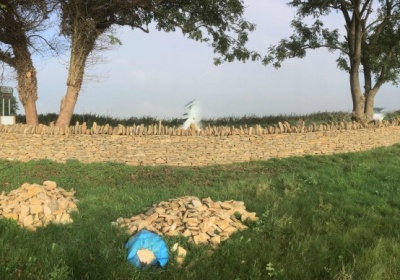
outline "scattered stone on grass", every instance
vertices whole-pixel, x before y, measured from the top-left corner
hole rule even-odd
[[[64,224],[73,222],[69,212],[78,210],[76,203],[78,200],[74,197],[75,193],[74,188],[69,191],[57,186],[56,182],[52,181],[45,181],[42,185],[25,183],[17,189],[13,190],[7,194],[3,191],[0,195],[0,218],[12,219],[16,220],[19,225],[30,230],[35,231],[39,227],[47,226],[51,222]]]
[[[176,261],[179,266],[182,266],[186,257],[187,254],[187,250],[183,248],[183,247],[178,244],[180,243],[175,243],[170,251],[175,252],[176,256]]]
[[[230,235],[247,228],[242,222],[247,220],[254,221],[258,220],[256,213],[246,211],[244,202],[231,200],[222,202],[219,201],[215,202],[209,198],[200,199],[194,196],[187,196],[179,198],[172,199],[155,204],[144,213],[127,218],[119,218],[112,224],[126,229],[128,234],[131,235],[143,229],[146,229],[162,236],[176,236],[181,235],[189,238],[189,242],[193,242],[196,244],[209,244],[215,247],[219,245],[221,241],[228,239]]]

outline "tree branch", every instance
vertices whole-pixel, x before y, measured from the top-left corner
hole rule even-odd
[[[2,61],[14,68],[16,67],[16,64],[14,59],[11,55],[10,53],[2,51],[0,51],[0,61]]]
[[[30,40],[29,39],[33,37],[37,37],[44,41],[49,48],[54,51],[57,55],[59,54],[57,49],[54,48],[54,47],[47,39],[40,35],[36,34],[32,34],[27,37],[27,38],[30,43]],[[33,47],[32,45],[31,47]]]
[[[345,0],[340,0],[341,4],[340,9],[341,10],[346,22],[346,25],[350,25],[351,21],[347,7]]]

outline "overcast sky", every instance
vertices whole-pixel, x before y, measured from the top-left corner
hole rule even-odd
[[[243,62],[226,63],[220,66],[213,66],[214,54],[212,48],[204,44],[187,39],[178,31],[174,33],[164,33],[151,29],[149,34],[123,27],[117,34],[123,45],[111,51],[104,52],[103,56],[107,61],[88,73],[104,77],[100,83],[90,82],[86,83],[81,92],[75,109],[76,113],[90,113],[122,118],[149,116],[159,118],[180,118],[185,111],[184,105],[189,101],[196,98],[201,102],[202,114],[204,118],[251,115],[262,116],[284,114],[306,114],[322,111],[351,111],[352,105],[347,74],[337,68],[335,61],[338,55],[329,53],[325,50],[309,52],[306,58],[287,60],[278,71],[271,66],[262,66],[260,62]],[[255,0],[244,0],[247,7],[244,17],[257,25],[257,30],[250,35],[248,47],[265,53],[268,46],[278,43],[281,38],[287,37],[291,34],[290,23],[295,11],[284,4],[288,1],[276,0],[265,1]],[[67,65],[60,63],[60,59],[45,59],[38,64],[39,99],[37,105],[39,113],[58,113],[60,101],[66,90]],[[381,89],[376,98],[375,107],[386,107],[390,109],[400,109],[399,88],[387,85]],[[340,17],[336,19],[339,27],[343,25]],[[19,113],[23,113],[21,105]],[[329,24],[335,24],[335,19]]]

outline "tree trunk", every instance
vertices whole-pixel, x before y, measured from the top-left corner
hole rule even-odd
[[[365,121],[365,101],[366,99],[362,92],[359,79],[359,65],[360,64],[356,63],[351,67],[350,72],[350,85],[351,93],[353,104],[352,118],[356,121],[358,122]]]
[[[62,99],[60,107],[60,112],[58,118],[56,122],[56,126],[60,127],[64,127],[69,125],[73,114],[76,103],[78,97],[79,89],[73,86],[68,86],[67,88],[67,92],[66,94]]]
[[[18,77],[18,88],[19,98],[23,106],[25,111],[26,123],[33,125],[38,124],[38,119],[36,107],[36,102],[38,98],[37,93],[37,82],[36,71],[34,67],[31,59],[31,55],[27,47],[28,46],[19,45],[13,47],[15,54],[15,67]]]
[[[32,100],[28,100],[23,105],[25,113],[26,123],[31,125],[35,125],[39,123],[38,118],[36,107],[36,102]]]
[[[56,126],[60,127],[64,127],[70,125],[70,123],[74,110],[78,97],[82,84],[82,83],[87,55],[83,62],[74,55],[71,55],[70,64],[68,78],[66,95],[62,98],[60,108],[60,112],[58,118],[56,122]]]
[[[361,44],[362,46],[362,39],[363,35],[362,30],[362,22],[358,17],[353,14],[352,18],[346,18],[346,27],[348,39],[349,55],[350,66],[349,73],[351,94],[353,103],[353,120],[360,121],[364,120],[364,105],[365,99],[362,93],[360,85],[360,80],[359,73],[361,63],[362,51]],[[357,13],[357,8],[356,10],[354,13]],[[360,8],[358,7],[358,13]]]
[[[350,74],[350,83],[351,93],[353,104],[353,112],[352,110],[353,118],[357,121],[361,121],[364,117],[364,105],[365,99],[361,91],[359,80],[358,68],[356,69],[351,69]]]
[[[373,114],[374,114],[373,110],[374,106],[374,100],[375,94],[373,95],[368,94],[367,96],[366,94],[365,107],[365,117],[367,121],[371,121],[373,118]]]
[[[37,81],[34,68],[32,66],[31,71],[18,71],[17,68],[18,76],[18,88],[19,98],[24,108],[25,113],[26,123],[33,125],[38,124],[38,119],[36,107],[36,102],[38,98],[37,95]],[[24,74],[21,74],[18,72],[24,72]]]
[[[84,72],[86,58],[82,60],[81,53],[76,51],[74,47],[72,47],[71,52],[69,70],[68,72],[67,89],[66,95],[62,98],[60,106],[60,112],[58,118],[56,122],[56,126],[61,127],[69,126],[74,110],[82,83]]]
[[[67,84],[67,90],[66,95],[62,98],[59,116],[56,122],[56,126],[63,127],[70,125],[70,123],[78,97],[82,85],[87,58],[94,47],[98,34],[95,33],[85,32],[85,28],[79,29],[85,25],[76,24],[72,36],[72,40],[70,60]]]
[[[376,95],[379,90],[382,83],[378,82],[374,87],[365,94],[366,99],[365,102],[365,109],[364,111],[367,122],[373,120],[373,116],[374,112],[373,113],[374,103],[374,99]]]

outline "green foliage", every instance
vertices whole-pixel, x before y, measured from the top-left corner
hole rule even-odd
[[[216,61],[217,65],[223,61],[232,61],[236,59],[243,62],[257,55],[246,49],[245,45],[248,40],[248,33],[254,31],[255,25],[242,18],[245,7],[242,0],[230,0],[214,1],[204,0],[183,2],[179,0],[163,1],[118,1],[100,0],[94,1],[66,0],[61,2],[61,29],[64,36],[77,38],[78,34],[74,34],[74,26],[80,26],[81,31],[87,34],[87,45],[81,47],[92,51],[94,40],[98,35],[117,25],[121,26],[125,25],[145,32],[149,32],[148,26],[153,22],[158,31],[173,32],[179,29],[189,38],[198,41],[208,43],[220,57]],[[121,43],[116,37],[110,36],[111,43]]]
[[[288,38],[283,39],[276,45],[270,46],[266,56],[262,59],[263,65],[271,64],[276,68],[281,67],[282,62],[293,57],[301,58],[305,57],[308,50],[312,50],[325,47],[328,51],[340,53],[337,59],[337,66],[349,74],[350,88],[353,105],[353,118],[358,121],[371,121],[373,116],[374,98],[382,85],[389,82],[395,85],[399,83],[400,65],[400,23],[399,17],[400,9],[398,1],[382,1],[374,2],[373,0],[345,1],[330,0],[326,1],[317,0],[305,1],[294,0],[287,4],[296,9],[295,17],[291,24],[294,33]],[[331,16],[336,21],[340,16],[345,28],[344,34],[340,34],[338,28],[323,28],[326,16]],[[359,73],[363,73],[362,79]],[[364,82],[364,86],[359,85]]]
[[[116,38],[115,34],[109,34],[107,35],[110,41],[110,44],[113,45],[122,45],[122,44],[121,40],[117,37]]]
[[[400,254],[398,218],[400,214],[400,145],[365,152],[326,156],[311,156],[205,167],[134,166],[112,163],[83,164],[72,160],[64,164],[45,160],[26,162],[0,161],[0,191],[8,192],[26,182],[41,183],[45,180],[54,180],[64,189],[75,188],[79,212],[72,215],[74,223],[66,225],[52,225],[30,232],[5,219],[0,220],[0,279],[230,279],[398,279],[400,268],[399,262]],[[129,217],[143,212],[155,203],[184,195],[190,195],[222,201],[231,199],[244,201],[248,211],[255,211],[261,220],[246,224],[249,228],[232,236],[224,242],[209,257],[209,248],[186,243],[184,238],[178,238],[182,245],[188,249],[188,257],[183,268],[178,268],[172,260],[165,268],[138,270],[127,262],[124,245],[129,237],[121,230],[110,226],[118,217]],[[166,237],[167,244],[172,245],[178,239]]]
[[[263,64],[271,64],[278,69],[284,60],[295,57],[302,58],[306,56],[307,50],[313,50],[319,48],[325,48],[332,52],[338,51],[339,55],[337,62],[340,69],[350,72],[351,67],[356,67],[357,61],[360,61],[367,75],[367,84],[369,74],[375,76],[376,82],[383,83],[387,82],[398,83],[400,68],[400,58],[397,54],[400,50],[400,27],[400,21],[397,16],[400,12],[400,7],[392,2],[379,1],[374,7],[368,8],[373,1],[369,0],[350,2],[332,0],[328,1],[312,0],[314,1],[292,1],[287,4],[297,10],[295,18],[291,23],[294,32],[289,38],[283,39],[276,45],[269,47],[268,53],[263,60]],[[329,16],[341,17],[347,30],[345,34],[340,34],[338,29],[323,28],[324,24],[322,18]],[[360,53],[355,50],[360,46]],[[358,41],[361,45],[355,45]],[[309,24],[310,20],[314,23]],[[358,27],[353,30],[354,26]]]

